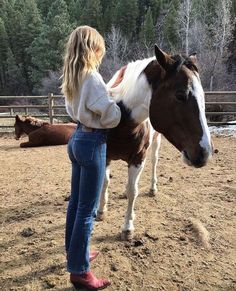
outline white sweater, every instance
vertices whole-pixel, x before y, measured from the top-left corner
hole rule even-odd
[[[112,128],[117,126],[120,122],[121,114],[119,106],[111,99],[108,96],[106,85],[103,80],[101,75],[96,71],[94,71],[86,77],[81,87],[79,96],[71,102],[68,101],[67,98],[65,103],[67,112],[72,119],[77,122],[78,121],[88,127],[93,128]]]

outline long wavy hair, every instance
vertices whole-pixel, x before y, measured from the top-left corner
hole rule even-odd
[[[66,48],[64,59],[63,73],[62,78],[63,79],[61,87],[62,93],[64,94],[68,101],[71,101],[79,95],[79,92],[84,80],[85,76],[98,68],[100,64],[105,53],[105,44],[103,38],[97,30],[91,27],[87,26],[79,26],[72,32],[67,43]]]

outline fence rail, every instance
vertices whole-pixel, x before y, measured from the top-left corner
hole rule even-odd
[[[20,109],[23,109],[25,115],[29,115],[29,114],[37,118],[47,118],[51,124],[53,124],[55,118],[65,118],[69,116],[66,114],[55,114],[55,110],[61,109],[65,109],[65,105],[55,105],[54,103],[55,99],[63,99],[63,95],[55,95],[51,93],[47,94],[49,95],[39,96],[0,96],[0,101],[3,100],[14,100],[19,100],[20,97],[21,102],[27,100],[33,100],[31,101],[40,100],[45,100],[45,104],[23,104],[11,105],[13,104],[5,105],[0,105],[0,111],[8,109],[9,110],[9,114],[2,114],[0,113],[0,119],[3,118],[10,119],[15,118],[16,112],[18,113]],[[47,111],[45,112],[35,112],[31,114],[29,111],[31,109],[41,110],[43,109]],[[0,124],[0,128],[10,128],[14,126],[12,125],[4,125]]]
[[[1,125],[1,118],[7,119],[11,119],[15,118],[16,113],[18,114],[20,109],[24,110],[19,113],[27,115],[31,115],[37,118],[47,118],[52,125],[56,118],[67,118],[68,116],[65,110],[65,106],[60,104],[58,105],[55,104],[55,100],[63,99],[63,95],[54,95],[50,92],[48,95],[40,96],[0,96],[0,100],[10,100],[9,105],[0,105],[0,124],[0,128],[9,128],[13,127],[13,124],[5,125]],[[224,116],[222,115],[231,116],[235,116],[236,120],[236,91],[214,91],[210,92],[205,92],[206,98],[206,107],[207,105],[206,115],[207,117],[212,116]],[[225,106],[229,108],[228,105],[234,108],[230,111],[219,111],[219,107],[216,111],[209,111],[208,108],[209,105],[220,106],[220,110]],[[222,122],[215,122],[209,121],[208,124],[211,125],[221,125],[230,124],[226,121]],[[12,104],[14,99],[16,100],[27,101],[27,104]],[[36,99],[41,102],[45,99],[45,104],[32,104]],[[63,114],[55,112],[58,110],[62,110],[65,112]],[[37,111],[33,113],[30,112],[31,109],[36,109]],[[8,112],[1,113],[4,110],[8,110]],[[28,100],[33,100],[30,104]],[[208,100],[213,98],[214,100],[210,101]],[[47,111],[42,113],[42,110]],[[231,124],[236,124],[236,123],[229,123]]]

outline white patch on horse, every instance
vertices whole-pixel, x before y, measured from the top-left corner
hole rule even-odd
[[[147,119],[149,115],[149,105],[151,97],[151,88],[143,71],[151,61],[155,59],[154,57],[146,59],[136,61],[128,64],[122,81],[115,88],[111,88],[115,82],[119,73],[119,71],[115,74],[113,78],[108,82],[107,87],[109,92],[116,101],[117,102],[122,101],[125,106],[131,111],[131,116],[134,121],[140,123]]]
[[[103,187],[100,198],[99,206],[98,209],[97,220],[103,220],[104,218],[105,212],[107,211],[107,207],[109,195],[108,189],[110,181],[110,167],[108,166],[107,165],[104,180]]]
[[[211,140],[210,134],[205,114],[205,100],[204,93],[200,80],[197,76],[193,75],[192,82],[193,94],[197,101],[199,109],[199,117],[203,132],[203,135],[199,143],[202,148],[206,150],[209,154],[210,155],[212,155],[212,151]]]
[[[125,219],[125,223],[123,228],[123,232],[133,232],[134,230],[134,226],[133,222],[135,218],[134,207],[135,201],[138,195],[138,182],[145,163],[145,161],[143,161],[141,165],[136,166],[132,165],[128,168],[128,182],[126,190],[126,194],[128,199],[128,207],[126,213]]]
[[[151,133],[152,141],[152,150],[151,154],[152,168],[152,172],[151,187],[150,192],[153,196],[154,195],[157,193],[157,184],[158,182],[157,177],[157,173],[156,169],[158,161],[159,155],[159,151],[161,143],[161,134],[158,134],[157,138],[154,138],[154,133],[155,133],[154,129],[152,135]]]

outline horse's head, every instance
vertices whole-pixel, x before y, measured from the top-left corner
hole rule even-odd
[[[15,130],[15,139],[18,140],[19,140],[21,136],[22,136],[24,132],[22,127],[21,126],[22,121],[23,123],[22,117],[18,115],[16,115],[15,118],[15,122],[14,126]]]
[[[196,64],[196,55],[191,55],[187,57],[179,55],[175,56],[169,56],[155,45],[155,52],[157,61],[160,66],[156,66],[156,70],[159,70],[159,79],[152,83],[153,91],[150,106],[150,119],[153,126],[156,130],[164,135],[178,150],[182,152],[184,161],[189,165],[196,167],[201,167],[205,165],[212,153],[212,147],[210,135],[205,115],[205,100],[204,93],[199,76]]]

